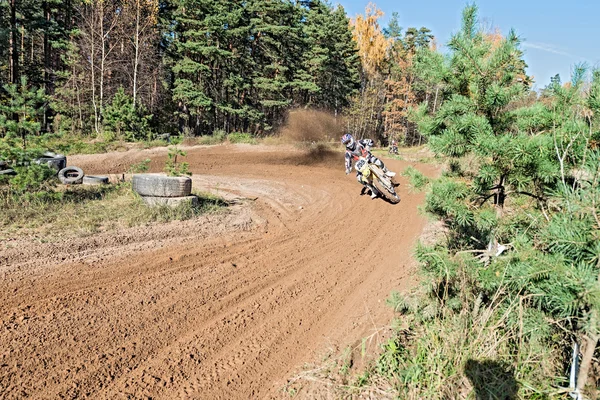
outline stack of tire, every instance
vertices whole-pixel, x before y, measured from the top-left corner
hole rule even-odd
[[[191,177],[173,177],[162,174],[135,174],[132,178],[132,187],[133,191],[140,195],[145,203],[151,206],[164,206],[175,207],[183,205],[197,206],[199,202],[197,196],[191,195],[192,181]]]
[[[67,167],[67,159],[64,155],[51,152],[47,152],[43,154],[44,155],[33,162],[40,165],[45,164],[58,172],[58,178],[61,183],[69,185],[75,184],[98,185],[109,184],[109,179],[105,176],[86,176],[81,168],[73,166]]]
[[[40,165],[45,164],[52,169],[56,170],[58,172],[63,169],[67,167],[67,159],[64,155],[51,152],[46,152],[39,158],[34,160],[33,163]]]
[[[96,185],[104,185],[109,183],[109,178],[106,176],[97,176],[85,175],[82,169],[74,166],[70,166],[60,170],[58,174],[58,177],[61,183],[69,185],[73,184]]]
[[[11,168],[10,168],[8,163],[2,160],[0,160],[0,175],[14,175],[17,173]]]
[[[41,157],[36,159],[32,160],[32,163],[40,165],[45,164],[52,169],[58,172],[62,169],[66,167],[66,156],[58,154],[51,152],[45,152]],[[16,175],[16,171],[10,167],[6,161],[0,160],[0,175]],[[28,162],[16,164],[22,166],[27,166],[31,164]]]

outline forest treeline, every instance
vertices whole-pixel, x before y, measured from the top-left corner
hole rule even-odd
[[[342,8],[333,8],[319,0],[295,2],[283,0],[269,1],[211,1],[95,0],[89,1],[9,0],[0,2],[0,83],[2,89],[0,96],[6,120],[18,118],[18,112],[8,109],[20,101],[31,106],[25,118],[39,124],[39,131],[89,135],[110,132],[132,139],[143,139],[152,133],[210,134],[218,129],[230,132],[268,133],[281,122],[286,110],[292,107],[309,106],[341,112],[359,86],[359,63],[347,16]],[[4,131],[11,129],[5,121]]]
[[[409,105],[438,94],[439,88],[419,79],[410,70],[412,58],[419,48],[431,48],[433,36],[427,28],[401,30],[395,14],[388,28],[382,29],[378,22],[383,13],[370,4],[364,14],[350,20],[341,6],[334,7],[322,0],[223,1],[156,0],[1,0],[0,9],[0,135],[26,136],[47,133],[92,136],[102,135],[108,139],[141,140],[164,134],[209,135],[216,131],[249,133],[259,135],[272,133],[283,123],[288,110],[300,107],[320,109],[345,118],[347,129],[359,136],[409,138],[410,144],[422,139],[406,118]]]

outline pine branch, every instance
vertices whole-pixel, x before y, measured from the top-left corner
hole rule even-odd
[[[546,199],[537,195],[528,192],[522,191],[509,191],[505,192],[506,197],[507,196],[514,193],[517,194],[525,195],[538,200],[541,202],[545,202]]]

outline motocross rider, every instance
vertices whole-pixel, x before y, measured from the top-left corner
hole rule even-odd
[[[345,158],[346,175],[351,172],[353,161],[357,161],[361,156],[367,159],[367,162],[372,163],[381,168],[388,177],[394,177],[396,174],[386,168],[382,161],[372,155],[370,151],[374,144],[373,140],[369,139],[355,140],[352,135],[347,133],[342,136],[341,141],[346,147]],[[363,185],[361,191],[361,195],[363,195],[367,189],[371,191],[371,198],[373,199],[377,197],[377,190],[369,183],[363,181],[361,172],[357,170],[357,181]]]

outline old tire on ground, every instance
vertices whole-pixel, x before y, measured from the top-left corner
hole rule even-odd
[[[90,176],[88,175],[83,177],[82,183],[85,185],[99,185],[108,184],[109,182],[109,178],[105,176]]]
[[[16,172],[12,169],[7,169],[3,170],[0,170],[0,175],[16,175]]]
[[[59,171],[58,176],[59,180],[64,184],[78,184],[82,183],[84,176],[83,170],[77,167],[68,167],[64,168]]]
[[[50,168],[54,169],[58,172],[63,169],[67,167],[67,161],[66,156],[60,154],[56,154],[51,152],[46,152],[43,156],[39,158],[32,161],[37,164],[47,164]]]
[[[380,194],[383,197],[388,201],[393,204],[396,204],[400,202],[400,198],[399,197],[395,191],[390,191],[375,177],[374,176],[373,183],[373,184]]]
[[[135,174],[132,179],[132,187],[134,191],[142,196],[159,197],[185,197],[191,195],[192,181],[190,177],[173,177],[157,174]]]
[[[194,195],[179,197],[166,197],[146,196],[142,196],[142,200],[149,206],[163,206],[176,207],[185,205],[192,207],[196,207],[199,205],[199,201],[198,197]]]

